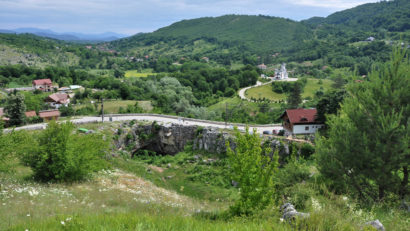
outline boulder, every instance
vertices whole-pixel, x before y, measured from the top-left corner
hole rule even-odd
[[[368,225],[374,227],[376,230],[381,231],[385,231],[385,229],[382,223],[377,219],[375,220],[364,223],[366,224],[364,225]]]
[[[280,207],[280,211],[281,211],[283,215],[282,218],[283,219],[289,222],[293,222],[291,221],[295,219],[298,218],[304,219],[309,217],[311,215],[308,213],[298,212],[295,208],[293,204],[289,203],[286,203]]]

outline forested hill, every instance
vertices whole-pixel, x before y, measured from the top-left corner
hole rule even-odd
[[[112,45],[118,48],[123,48],[137,44],[148,45],[153,43],[166,42],[173,40],[177,40],[183,43],[194,41],[199,39],[203,39],[211,43],[218,43],[223,44],[227,47],[234,46],[239,46],[253,52],[271,51],[280,50],[284,48],[293,46],[302,39],[306,39],[311,37],[311,31],[305,26],[298,22],[287,19],[274,17],[262,16],[232,15],[227,15],[219,17],[208,17],[181,21],[160,29],[152,33],[138,35],[133,37],[112,42]]]
[[[315,17],[304,21],[305,23],[313,25],[326,24],[331,24],[345,26],[353,30],[360,30],[373,31],[383,29],[392,32],[401,32],[410,30],[410,0],[395,0],[393,1],[383,1],[376,3],[371,3],[365,4],[346,10],[334,13],[325,18],[321,18]]]

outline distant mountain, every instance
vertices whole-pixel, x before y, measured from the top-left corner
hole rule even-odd
[[[46,29],[30,28],[19,28],[12,30],[0,30],[0,33],[17,33],[15,34],[30,33],[39,36],[57,39],[60,40],[76,42],[106,42],[111,41],[122,38],[127,37],[127,35],[111,32],[107,32],[99,34],[85,34],[81,33],[71,32],[58,33],[51,30]]]
[[[393,1],[380,1],[382,2],[364,4],[353,8],[334,13],[325,18],[315,17],[301,22],[311,25],[328,24],[338,25],[348,27],[353,30],[363,30],[367,31],[386,30],[392,32],[402,32],[410,30],[410,0],[395,0]]]
[[[283,18],[264,16],[232,15],[226,15],[219,17],[208,17],[181,21],[160,29],[152,33],[140,34],[128,38],[115,41],[110,44],[117,48],[128,49],[136,46],[147,45],[162,42],[168,43],[172,41],[176,43],[180,46],[193,43],[196,40],[204,40],[209,43],[222,45],[224,48],[235,46],[257,53],[266,52],[279,51],[284,48],[290,47],[299,41],[310,38],[312,35],[311,31],[304,25],[298,22]]]

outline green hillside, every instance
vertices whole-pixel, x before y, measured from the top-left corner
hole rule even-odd
[[[393,1],[383,1],[376,3],[370,3],[361,5],[354,8],[334,13],[326,18],[319,18],[315,17],[305,21],[309,24],[317,25],[324,23],[329,24],[342,25],[357,30],[364,30],[371,31],[383,29],[392,32],[403,32],[410,29],[410,1],[406,0],[395,0]]]
[[[290,47],[302,39],[311,38],[311,33],[309,29],[300,23],[287,19],[274,17],[262,16],[229,15],[218,17],[208,17],[181,21],[160,29],[152,33],[139,35],[129,38],[116,41],[111,43],[115,47],[124,48],[139,44],[140,45],[150,45],[154,43],[167,42],[176,40],[183,44],[202,39],[210,43],[219,44],[225,47],[240,46],[249,50],[257,52],[276,51],[286,47]]]

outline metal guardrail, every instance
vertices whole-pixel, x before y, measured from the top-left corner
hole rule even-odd
[[[145,113],[132,113],[130,114],[107,114],[103,116],[106,117],[115,117],[136,116],[148,116],[165,118],[174,119],[182,119],[185,121],[199,122],[211,124],[223,125],[228,124],[226,125],[239,126],[260,127],[267,127],[280,126],[283,124],[263,124],[265,125],[253,124],[234,123],[228,122],[227,123],[220,121],[214,121],[198,119],[182,117],[178,116],[168,115],[159,114]]]
[[[257,125],[253,124],[231,123],[227,123],[219,121],[215,121],[196,119],[177,116],[169,115],[158,114],[146,113],[132,113],[128,114],[106,114],[104,118],[109,118],[133,116],[137,116],[156,117],[172,119],[179,120],[195,122],[199,122],[211,125],[218,125],[225,126],[223,125],[242,127],[248,126],[252,128],[258,128],[268,127],[281,126],[281,124],[273,124]],[[18,127],[14,128],[4,129],[4,132],[9,132],[13,130],[41,130],[45,128],[47,124],[45,123],[41,123],[39,124],[34,124],[26,126]],[[99,119],[84,121],[78,121],[72,120],[71,122],[75,124],[84,124],[102,122],[97,116],[89,116],[88,118],[97,118]],[[88,117],[86,116],[76,119],[86,118]],[[109,120],[105,122],[113,122]],[[129,120],[134,120],[133,118]],[[155,119],[152,120],[155,121]]]

